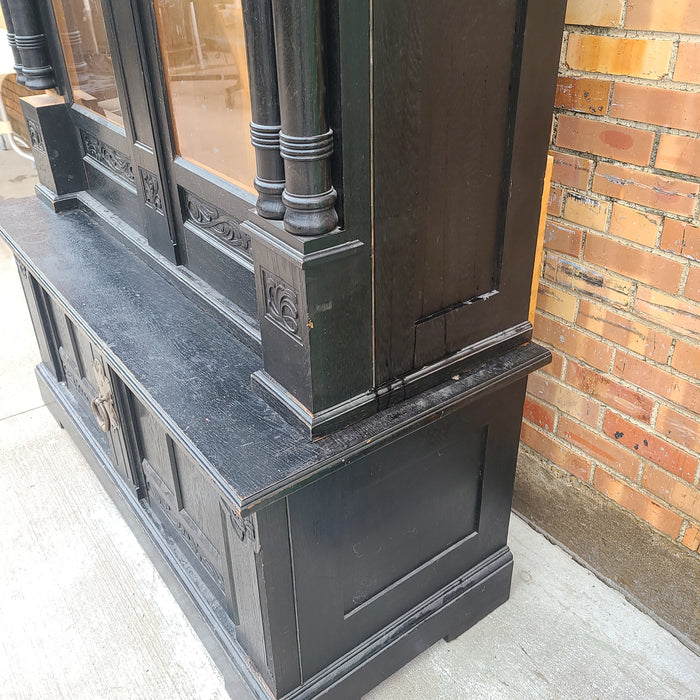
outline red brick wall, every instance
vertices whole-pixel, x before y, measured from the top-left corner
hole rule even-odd
[[[602,497],[611,499],[695,553],[700,545],[700,64],[700,0],[569,0],[555,111],[552,150],[555,161],[534,337],[553,351],[554,363],[530,378],[522,434],[525,447],[586,483]]]

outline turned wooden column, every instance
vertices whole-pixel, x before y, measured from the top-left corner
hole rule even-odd
[[[20,54],[16,44],[14,25],[9,9],[8,0],[0,0],[0,7],[4,16],[7,29],[7,39],[13,53],[14,67],[17,77],[18,84],[23,85],[25,84],[25,78],[23,74]]]
[[[82,52],[82,38],[75,15],[74,9],[71,3],[67,3],[63,5],[66,33],[73,57],[73,66],[79,84],[83,87],[88,74],[88,67]]]
[[[6,0],[14,29],[16,46],[19,52],[26,87],[33,90],[43,90],[55,87],[55,78],[51,64],[38,6],[37,0]]]
[[[299,235],[318,235],[331,231],[337,226],[338,218],[335,209],[336,193],[331,180],[330,160],[333,150],[333,133],[328,124],[325,111],[325,93],[320,0],[272,0],[278,76],[280,91],[281,130],[280,139],[281,154],[285,162],[285,188],[282,198],[286,208],[284,227],[288,232]]]
[[[255,149],[257,173],[254,183],[258,196],[256,207],[260,216],[271,219],[282,219],[286,211],[282,199],[285,183],[284,163],[280,153],[280,135],[281,125],[272,12],[270,0],[242,0],[251,99],[252,119],[250,126],[252,143]]]

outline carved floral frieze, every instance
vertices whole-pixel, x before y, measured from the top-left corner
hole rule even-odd
[[[86,155],[94,160],[111,172],[125,180],[131,184],[135,184],[134,168],[129,158],[117,150],[106,144],[93,135],[81,132]]]
[[[241,230],[239,222],[230,215],[191,193],[183,189],[183,196],[185,208],[186,220],[196,227],[214,235],[228,245],[238,249],[249,258],[250,237]]]

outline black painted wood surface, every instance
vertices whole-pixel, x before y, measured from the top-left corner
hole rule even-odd
[[[248,67],[251,89],[251,139],[256,151],[256,170],[255,187],[258,192],[256,207],[258,213],[265,218],[280,219],[284,217],[285,207],[282,201],[285,180],[284,163],[281,157],[279,139],[281,123],[271,0],[245,0],[242,4]]]
[[[7,12],[14,32],[12,47],[17,49],[21,64],[21,73],[26,88],[34,90],[44,90],[53,88],[56,84],[41,14],[40,3],[36,0],[7,0],[3,5],[3,12]]]
[[[430,4],[419,0],[374,3],[374,123],[375,318],[376,381],[379,385],[492,336],[494,347],[501,341],[496,335],[527,320],[529,292],[538,222],[565,3],[546,0],[506,0],[496,3],[471,3],[453,0]]]
[[[27,82],[22,70],[22,60],[16,42],[14,25],[10,9],[9,0],[0,0],[0,9],[4,17],[7,34],[7,40],[13,54],[14,66],[13,66],[16,73],[18,84],[23,85]]]
[[[250,375],[260,368],[260,358],[234,339],[190,301],[177,294],[167,282],[117,242],[103,224],[81,210],[55,214],[32,198],[25,200],[9,200],[0,204],[0,227],[19,258],[85,327],[89,337],[100,345],[117,372],[143,399],[155,404],[174,434],[199,455],[221,487],[243,511],[253,510],[338,465],[361,451],[367,438],[376,443],[419,425],[423,416],[439,405],[448,409],[490,387],[506,385],[547,362],[549,354],[532,343],[485,363],[456,381],[450,381],[428,395],[420,395],[313,444],[250,390]],[[23,224],[31,218],[31,230]],[[119,265],[105,263],[119,259]]]
[[[338,218],[335,205],[337,194],[332,185],[330,162],[334,146],[333,130],[329,128],[326,103],[325,56],[326,51],[322,17],[323,3],[318,0],[272,0],[275,33],[277,68],[280,91],[280,110],[281,116],[280,151],[285,163],[285,185],[283,199],[286,209],[284,220],[285,230],[298,235],[318,235],[330,232],[337,226]]]
[[[37,143],[57,157],[40,161],[40,195],[55,211],[32,199],[0,203],[0,231],[14,249],[43,357],[37,372],[42,394],[91,462],[108,473],[259,698],[296,700],[356,698],[439,638],[452,639],[507,599],[513,563],[506,541],[521,412],[528,373],[548,362],[549,352],[531,343],[527,314],[541,187],[565,0],[502,0],[497,3],[343,0],[245,0],[259,183],[268,180],[287,207],[285,225],[261,217],[254,195],[176,154],[152,0],[102,0],[107,34],[125,121],[123,129],[78,104],[63,108],[62,129],[52,128],[49,106],[24,106],[36,123]],[[48,3],[40,12],[53,51],[58,43]],[[58,88],[71,98],[64,64],[57,60]]]

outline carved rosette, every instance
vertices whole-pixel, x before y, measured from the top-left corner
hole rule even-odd
[[[200,230],[214,234],[227,244],[240,250],[249,257],[250,241],[250,236],[241,230],[239,222],[213,205],[196,196],[188,191],[183,190],[183,196],[185,208],[186,220]]]
[[[109,146],[93,135],[81,131],[82,138],[86,156],[92,159],[113,173],[131,184],[135,184],[135,179],[134,170],[131,162],[128,157],[117,150]]]
[[[266,318],[286,333],[301,342],[299,327],[298,293],[280,278],[263,269],[263,282],[265,297]]]

